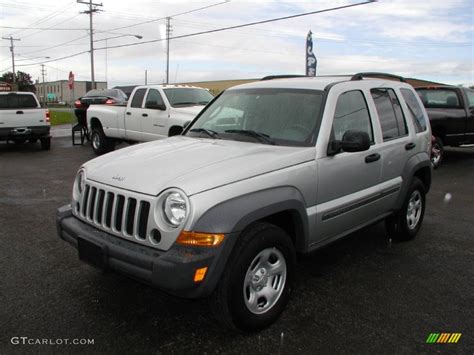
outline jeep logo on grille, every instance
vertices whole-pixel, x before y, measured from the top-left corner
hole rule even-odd
[[[111,178],[114,180],[120,181],[121,182],[125,180],[125,177],[121,176],[119,176],[118,174],[114,176]]]

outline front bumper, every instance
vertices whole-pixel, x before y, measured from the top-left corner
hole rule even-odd
[[[58,209],[56,216],[56,224],[59,237],[74,246],[79,252],[80,257],[87,262],[87,253],[91,251],[83,246],[86,244],[100,250],[100,265],[96,262],[91,263],[102,268],[113,270],[177,296],[188,298],[194,298],[208,296],[214,289],[221,275],[235,240],[235,235],[226,235],[225,241],[217,248],[193,247],[186,247],[174,244],[168,251],[161,251],[120,238],[99,230],[73,216],[69,204]],[[205,279],[199,283],[194,282],[195,269],[208,267]]]

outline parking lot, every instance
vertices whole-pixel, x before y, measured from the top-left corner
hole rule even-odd
[[[386,353],[442,352],[472,354],[474,345],[474,148],[449,149],[442,167],[434,172],[432,189],[428,195],[428,204],[422,230],[414,241],[406,243],[392,243],[388,240],[383,223],[369,227],[315,253],[299,258],[296,285],[289,306],[276,324],[258,334],[242,335],[225,330],[213,321],[207,302],[177,299],[114,273],[103,273],[79,261],[74,249],[57,237],[55,226],[55,210],[70,201],[72,183],[77,170],[82,163],[94,157],[90,145],[72,147],[69,137],[53,139],[51,151],[41,151],[38,145],[0,145],[0,354],[16,352],[43,352],[191,353]],[[11,337],[26,337],[38,339],[94,339],[94,345],[11,345]],[[429,333],[463,333],[458,344],[425,344]]]

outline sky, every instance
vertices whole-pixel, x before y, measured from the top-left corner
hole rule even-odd
[[[259,25],[170,40],[170,82],[184,82],[259,78],[267,75],[288,74],[304,74],[306,37],[309,30],[313,32],[314,51],[318,60],[317,75],[346,74],[367,71],[385,72],[455,85],[474,86],[474,0],[380,0],[368,4]],[[149,83],[163,83],[166,77],[165,17],[171,16],[172,36],[178,36],[252,22],[293,15],[363,2],[351,0],[277,1],[202,1],[102,0],[101,11],[94,15],[95,81],[108,81],[109,86],[144,84],[146,69]],[[21,40],[14,42],[16,70],[24,71],[41,80],[41,62],[45,65],[45,81],[67,80],[69,71],[74,71],[77,80],[91,80],[89,45],[89,16],[80,13],[88,8],[75,0],[0,0],[0,30],[2,37],[13,37]],[[12,70],[11,62],[10,41],[2,39],[0,43],[0,74]],[[129,44],[134,45],[117,48],[110,47]],[[204,7],[208,8],[183,14]]]

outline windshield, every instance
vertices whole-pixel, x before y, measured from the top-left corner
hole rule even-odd
[[[110,89],[108,90],[92,90],[86,93],[87,94],[83,97],[111,97],[123,99],[124,98],[121,94],[119,90],[114,89]]]
[[[165,94],[172,107],[179,107],[201,105],[205,105],[215,97],[211,93],[204,89],[192,88],[170,88],[168,89],[164,89]]]
[[[323,93],[321,91],[301,89],[260,88],[256,89],[230,90],[225,92],[205,110],[187,131],[186,135],[222,139],[249,141],[270,144],[296,146],[310,146],[315,143],[316,131],[316,125],[321,109]]]

